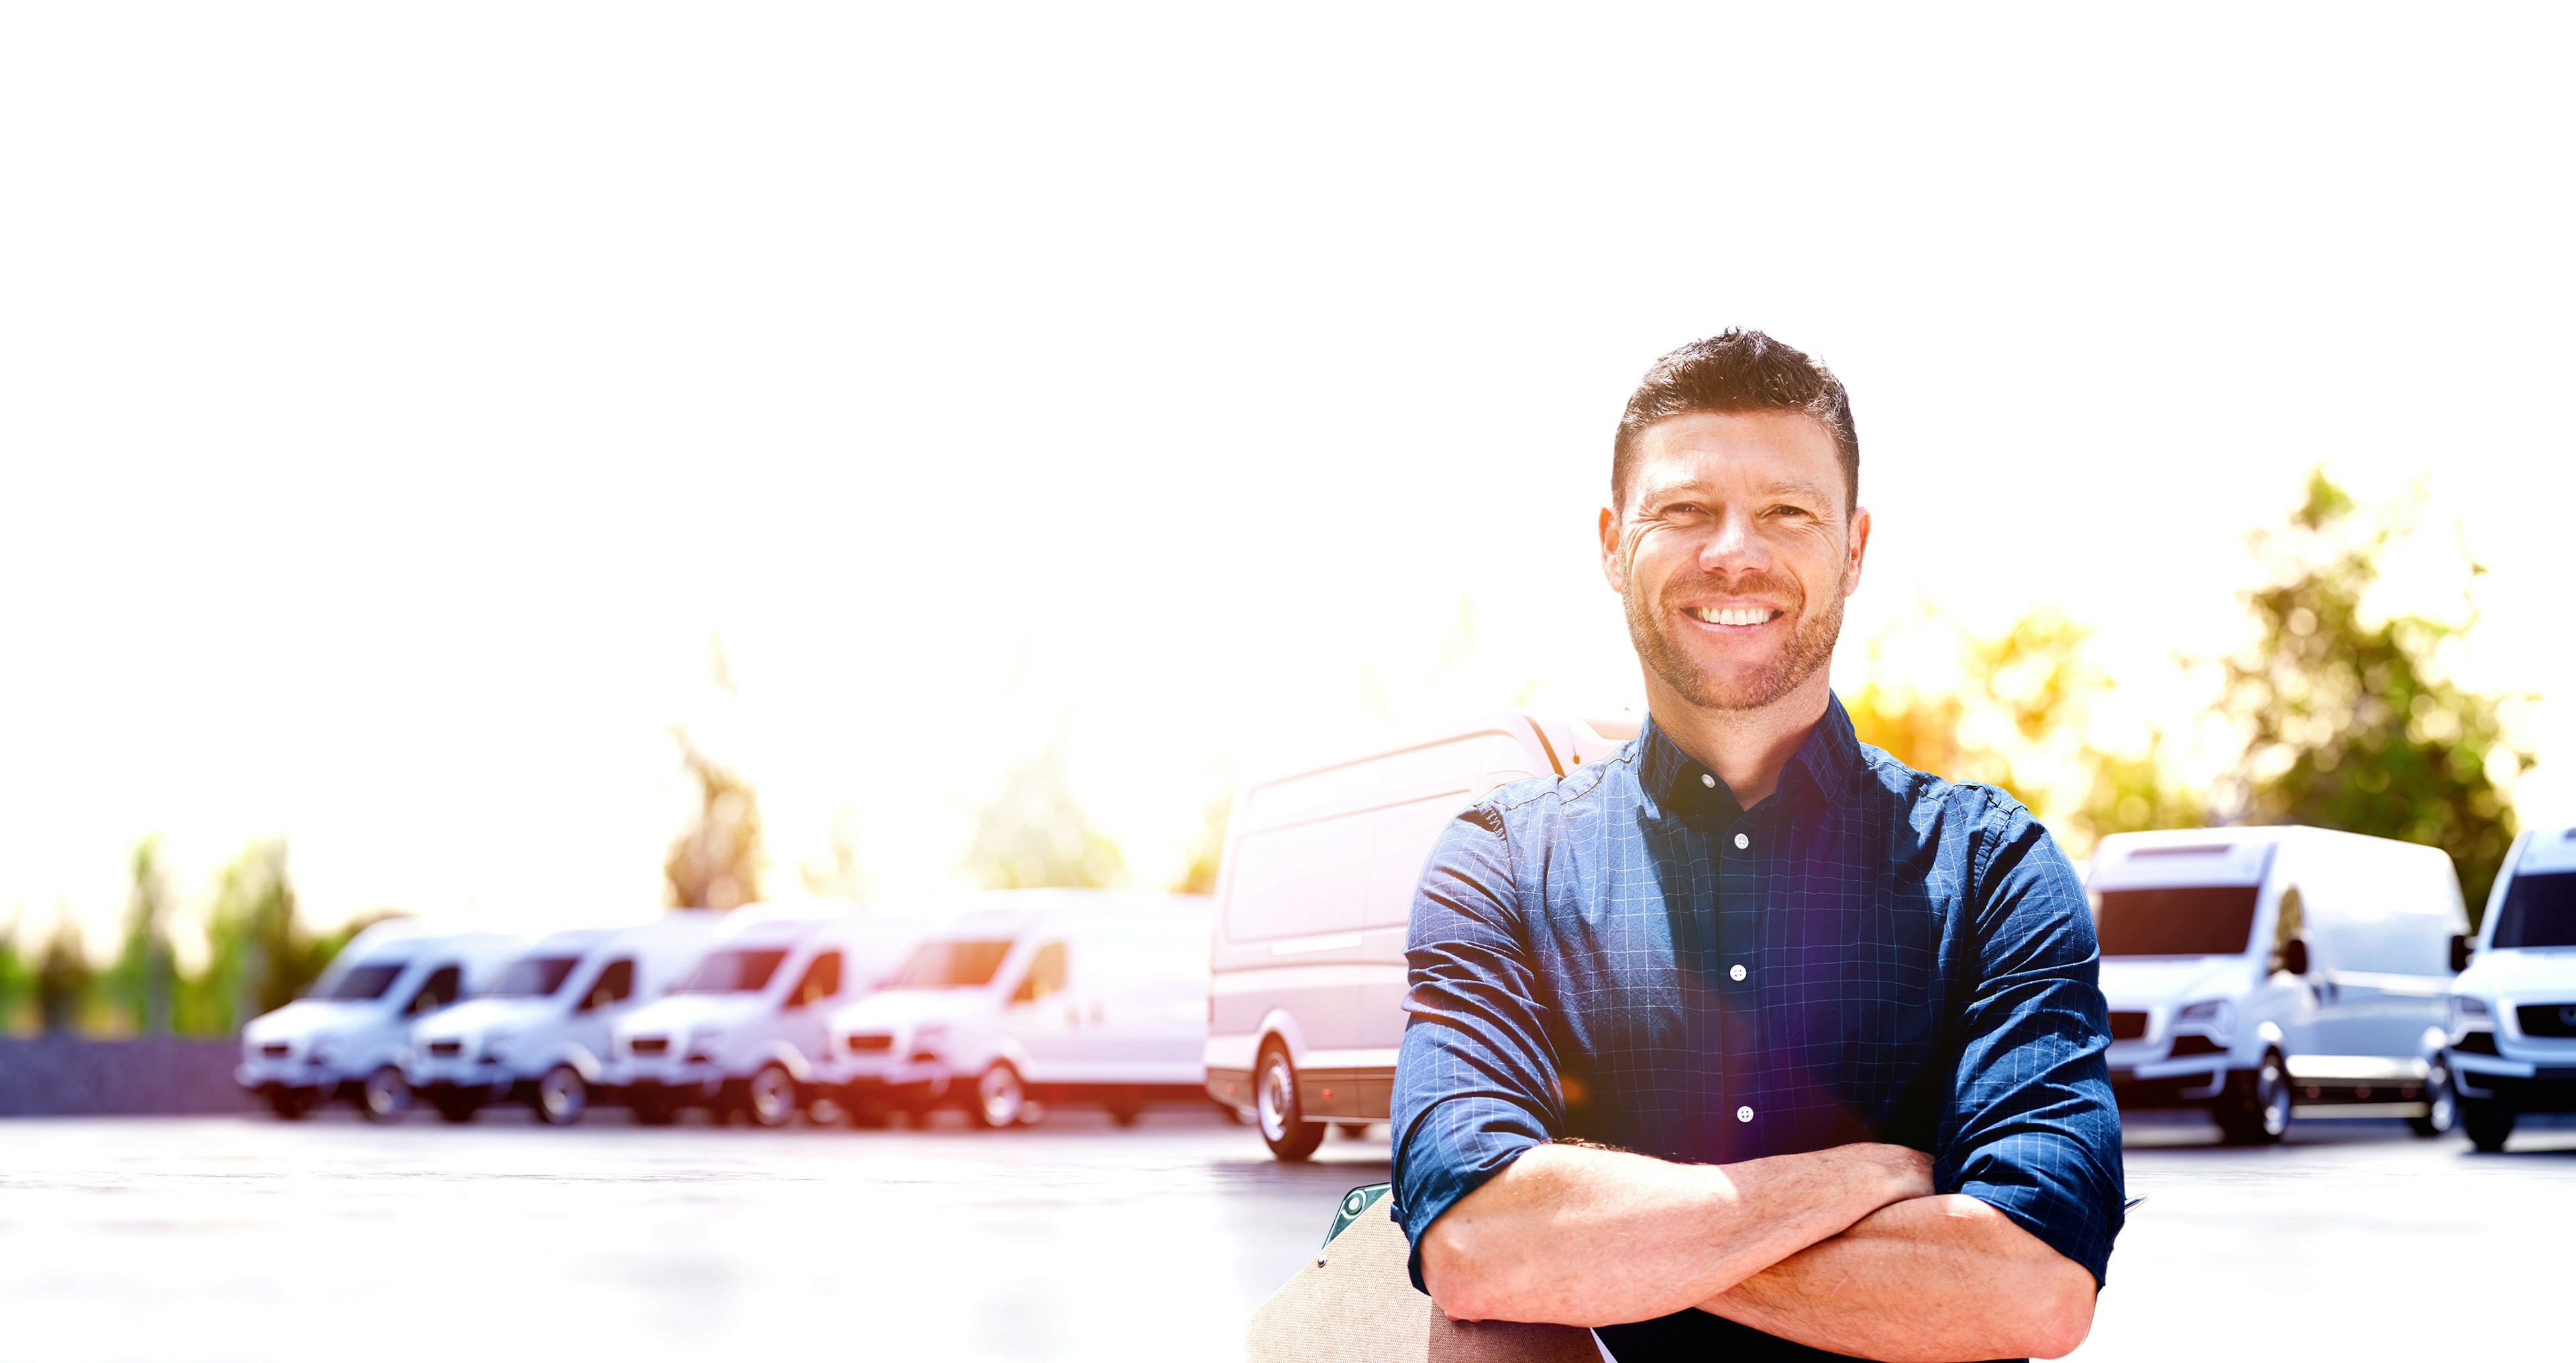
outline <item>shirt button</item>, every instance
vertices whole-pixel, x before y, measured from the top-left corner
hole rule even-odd
[[[1704,786],[1712,789],[1716,786],[1716,781],[1713,774],[1703,773],[1701,779]]]
[[[1739,850],[1749,848],[1749,836],[1738,832],[1734,839],[1734,844]]]
[[[1736,1117],[1739,1123],[1750,1123],[1754,1117],[1754,1110],[1749,1106],[1740,1106],[1736,1111]]]
[[[1747,973],[1746,969],[1741,963],[1732,967],[1730,971],[1730,978],[1735,981],[1740,982],[1746,979]]]

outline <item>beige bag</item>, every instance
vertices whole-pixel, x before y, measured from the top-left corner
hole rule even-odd
[[[1409,1281],[1409,1242],[1389,1214],[1391,1199],[1381,1198],[1337,1235],[1254,1314],[1247,1343],[1248,1363],[1602,1363],[1603,1356],[1589,1331],[1571,1326],[1449,1320]]]

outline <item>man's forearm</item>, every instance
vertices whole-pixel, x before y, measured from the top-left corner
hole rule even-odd
[[[1846,1229],[1876,1209],[1929,1191],[1928,1160],[1917,1152],[1887,1145],[1858,1145],[1720,1166],[1678,1164],[1618,1151],[1552,1143],[1531,1149],[1432,1223],[1420,1246],[1425,1285],[1451,1317],[1596,1325],[1654,1318],[1702,1302],[1782,1259]]]
[[[1707,1311],[1810,1346],[1892,1363],[1941,1363],[2015,1356],[2056,1357],[2072,1351],[2089,1331],[2097,1285],[2089,1271],[2062,1256],[1988,1204],[1962,1194],[1901,1201],[1872,1213],[1842,1233],[1782,1260],[1699,1305]]]

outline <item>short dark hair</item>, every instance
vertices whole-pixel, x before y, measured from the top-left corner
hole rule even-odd
[[[1648,371],[1626,405],[1615,434],[1612,485],[1614,508],[1624,515],[1624,499],[1638,438],[1647,428],[1666,419],[1691,413],[1800,412],[1820,422],[1835,440],[1846,484],[1848,516],[1857,501],[1859,451],[1848,395],[1841,381],[1810,356],[1759,331],[1730,329],[1718,335],[1686,344],[1661,357]]]

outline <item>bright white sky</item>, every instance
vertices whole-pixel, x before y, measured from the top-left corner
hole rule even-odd
[[[1730,324],[1758,325],[1827,359],[1853,388],[1878,538],[1838,674],[1857,685],[1864,638],[1925,599],[1988,628],[2049,601],[2096,625],[2141,714],[2178,705],[2160,659],[2241,639],[2246,529],[2280,521],[2316,461],[2372,497],[2428,478],[2429,522],[2493,566],[2470,681],[2542,695],[2517,732],[2545,761],[2521,792],[2526,814],[2576,808],[2565,377],[2575,356],[2566,20],[2548,13],[2161,6],[2130,19],[2039,5],[1970,22],[1917,8],[1281,10],[571,6],[49,6],[0,14],[0,804],[0,913],[79,912],[106,946],[136,838],[164,833],[192,901],[246,839],[282,832],[315,922],[382,905],[528,930],[648,914],[689,799],[667,726],[687,721],[760,787],[781,886],[850,819],[868,877],[891,890],[951,879],[974,812],[1018,760],[1059,742],[1078,790],[1148,879],[1172,873],[1210,795],[1267,761],[1537,694],[1588,705],[1638,690],[1591,536],[1617,407],[1655,355]],[[2454,577],[2433,553],[2401,586],[2436,601]],[[740,698],[707,682],[720,634]]]

